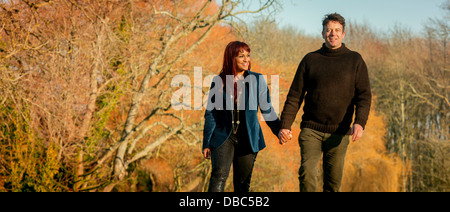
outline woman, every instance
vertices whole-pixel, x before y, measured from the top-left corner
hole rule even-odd
[[[273,109],[271,104],[267,85],[263,79],[261,74],[250,71],[251,66],[249,46],[242,42],[236,41],[228,44],[225,50],[222,71],[212,82],[207,108],[205,114],[205,122],[203,136],[203,156],[208,159],[211,158],[212,166],[212,170],[209,187],[209,192],[223,192],[230,169],[231,164],[233,164],[233,183],[235,192],[248,192],[249,190],[253,166],[258,152],[264,148],[265,144],[257,113],[257,108],[259,108],[264,116],[266,122],[276,136],[280,128],[280,122]],[[261,105],[262,98],[266,98],[266,106]]]

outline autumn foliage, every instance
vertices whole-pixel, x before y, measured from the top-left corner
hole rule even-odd
[[[322,42],[319,37],[305,35],[292,28],[280,28],[267,18],[244,24],[237,17],[243,13],[273,10],[279,3],[273,0],[260,1],[260,8],[254,11],[246,10],[241,1],[153,0],[114,1],[80,0],[13,0],[0,2],[0,191],[207,191],[211,168],[210,161],[203,159],[201,149],[204,110],[175,110],[171,104],[172,94],[182,86],[170,86],[174,76],[185,75],[194,83],[194,67],[202,67],[202,79],[220,72],[224,48],[230,41],[241,40],[247,42],[252,50],[252,70],[267,75],[279,75],[279,109],[283,106],[292,78],[301,59],[308,52],[318,49]],[[360,51],[368,64],[376,97],[363,138],[348,147],[342,191],[398,191],[415,187],[425,190],[429,187],[448,191],[448,159],[444,159],[449,148],[440,141],[448,139],[448,87],[439,88],[448,81],[448,75],[438,75],[447,63],[444,58],[448,50],[440,48],[438,36],[430,31],[429,40],[420,38],[396,40],[394,34],[388,41],[375,36],[355,23],[348,28],[357,30],[348,34],[348,48]],[[301,116],[300,111],[293,126],[294,138],[285,147],[280,145],[265,123],[261,122],[267,145],[258,155],[253,174],[251,191],[298,191],[298,170],[300,163],[300,153],[297,141]],[[411,64],[397,54],[412,43],[412,39],[429,44],[433,63],[424,54],[416,53],[419,62]],[[191,87],[191,93],[200,92],[204,96],[209,89],[209,83],[202,83],[202,88]],[[420,76],[427,84],[407,84],[403,77],[414,79]],[[420,107],[405,106],[406,99],[426,108],[419,116]],[[401,84],[403,90],[386,87],[387,82]],[[425,129],[422,134],[412,134],[413,128]],[[431,167],[409,161],[433,162]],[[426,75],[411,71],[422,67]],[[229,181],[225,190],[233,191]],[[433,174],[424,176],[426,170]]]

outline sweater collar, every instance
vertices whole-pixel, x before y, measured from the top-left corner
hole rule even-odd
[[[325,43],[323,43],[322,48],[319,50],[321,54],[325,55],[326,56],[340,56],[346,53],[350,52],[350,50],[346,47],[344,43],[342,43],[342,46],[337,49],[331,49],[326,46]]]

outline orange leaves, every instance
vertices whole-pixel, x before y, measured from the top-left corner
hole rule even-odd
[[[367,125],[362,138],[356,142],[349,145],[346,158],[346,163],[344,169],[344,174],[342,187],[341,191],[350,191],[361,192],[365,191],[378,192],[392,192],[399,191],[400,187],[400,179],[402,171],[405,168],[400,159],[397,155],[388,153],[385,145],[386,125],[381,116],[377,115],[374,111],[371,111]]]
[[[265,149],[258,153],[252,178],[252,183],[251,187],[252,191],[267,192],[291,192],[298,191],[298,171],[300,164],[300,153],[297,139],[300,131],[299,127],[292,127],[293,135],[293,139],[286,144],[282,146],[278,143],[278,139],[271,131],[267,124],[260,122],[263,132],[267,147]]]

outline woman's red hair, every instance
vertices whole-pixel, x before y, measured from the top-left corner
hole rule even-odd
[[[237,57],[240,52],[246,51],[250,53],[251,52],[250,48],[246,43],[238,41],[233,41],[228,44],[226,48],[224,53],[223,66],[220,75],[224,83],[225,83],[226,76],[229,75],[236,76],[237,68],[235,57]],[[249,71],[251,68],[251,63],[249,60]]]
[[[240,51],[241,52],[247,51],[249,53],[251,52],[250,48],[246,43],[238,41],[233,41],[228,44],[226,48],[224,53],[223,66],[220,74],[218,75],[222,78],[223,84],[224,85],[226,85],[226,77],[227,75],[236,76],[237,70],[238,69],[235,58],[239,55]],[[237,102],[237,85],[238,84],[234,83],[234,101]],[[251,67],[251,61],[249,61],[249,65],[248,68],[250,71]]]

